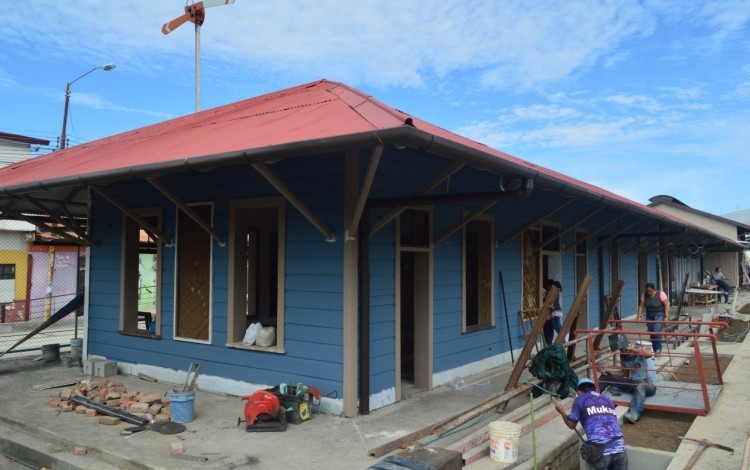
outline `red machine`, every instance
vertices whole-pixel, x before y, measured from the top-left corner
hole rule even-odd
[[[247,401],[244,413],[247,432],[282,431],[286,431],[286,415],[285,410],[280,410],[280,403],[277,396],[267,391],[260,390],[250,395],[241,397],[241,401]],[[243,420],[238,417],[238,426]]]

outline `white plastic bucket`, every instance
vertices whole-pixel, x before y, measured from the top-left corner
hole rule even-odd
[[[515,463],[518,458],[519,439],[521,431],[521,426],[516,423],[505,421],[494,421],[489,424],[490,442],[490,457],[492,461],[503,463]]]

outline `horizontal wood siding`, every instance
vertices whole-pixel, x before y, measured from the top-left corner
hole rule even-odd
[[[92,236],[101,244],[91,250],[90,315],[89,353],[119,361],[148,364],[180,370],[187,369],[190,362],[201,362],[204,374],[263,384],[292,383],[301,382],[318,386],[323,392],[342,391],[342,278],[343,214],[341,209],[343,157],[337,154],[309,161],[295,160],[269,165],[270,170],[321,220],[335,231],[338,242],[327,243],[323,235],[291,205],[286,204],[285,353],[281,354],[232,348],[227,348],[228,248],[213,241],[211,317],[211,345],[172,340],[174,313],[174,247],[163,247],[161,340],[118,334],[119,303],[121,213],[94,193]],[[245,165],[201,173],[181,173],[163,177],[159,180],[185,202],[214,202],[214,229],[228,239],[229,204],[232,199],[277,196],[277,191],[249,166]],[[176,212],[174,206],[148,183],[140,179],[109,185],[106,190],[131,208],[162,206],[164,233],[174,237]]]
[[[337,240],[331,244],[296,208],[286,203],[285,272],[285,353],[279,354],[227,347],[229,248],[213,241],[211,317],[211,345],[173,340],[175,247],[163,247],[161,340],[117,334],[119,309],[121,214],[94,193],[92,236],[101,244],[91,250],[90,319],[89,352],[120,361],[140,362],[184,371],[191,362],[202,362],[204,374],[264,384],[304,382],[342,395],[343,347],[343,247],[345,234],[343,208],[343,154],[283,160],[267,167],[326,225],[334,231]],[[493,217],[495,237],[500,240],[513,232],[517,235],[487,254],[494,257],[494,328],[462,334],[462,230],[458,230],[433,249],[433,373],[438,373],[485,359],[522,346],[524,341],[518,313],[521,303],[521,245],[517,229],[561,201],[561,197],[549,191],[535,190],[533,199],[498,201],[486,214]],[[374,394],[395,387],[395,222],[391,222],[370,238],[370,391]],[[213,202],[215,229],[228,239],[230,201],[237,199],[278,196],[277,191],[248,164],[206,172],[187,172],[165,176],[159,180],[185,202]],[[451,161],[408,149],[386,148],[369,198],[380,198],[410,195],[450,165]],[[107,186],[109,192],[132,208],[162,206],[164,233],[174,237],[176,214],[174,206],[148,183],[135,179]],[[481,191],[497,191],[502,181],[495,173],[465,168],[432,191],[431,195]],[[589,295],[590,318],[598,325],[601,292],[610,293],[608,251],[604,248],[588,253],[589,273],[594,279]],[[441,234],[463,217],[465,211],[475,209],[480,203],[435,205],[433,234]],[[573,249],[562,253],[563,302],[566,313],[575,295],[575,257]],[[565,227],[595,208],[595,204],[573,204],[549,218]],[[635,275],[635,251],[623,255],[623,276]],[[613,217],[615,211],[605,211],[585,223],[585,229],[595,228]],[[622,305],[632,309],[635,290],[625,291]],[[370,212],[370,224],[389,211],[379,208]],[[574,241],[572,231],[561,239],[562,247]],[[600,287],[600,253],[604,268],[603,283]],[[593,247],[602,233],[587,242]],[[499,283],[498,271],[503,273],[503,290]],[[366,158],[361,161],[361,172],[366,171]]]
[[[381,391],[395,388],[396,345],[395,335],[395,220],[370,237],[370,257],[370,390],[371,394],[376,394]],[[371,215],[371,225],[377,219]]]

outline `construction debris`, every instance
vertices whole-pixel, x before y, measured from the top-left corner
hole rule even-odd
[[[59,409],[63,411],[72,411],[90,417],[94,417],[100,414],[116,417],[131,424],[143,425],[152,421],[171,421],[171,408],[169,399],[155,393],[132,391],[128,392],[123,384],[112,380],[100,379],[92,379],[77,383],[75,387],[62,389],[58,395],[49,403],[49,407]]]
[[[98,420],[99,425],[100,424],[107,425],[117,425],[121,422],[120,418],[113,416],[100,416]]]
[[[181,460],[191,461],[198,462],[204,462],[208,461],[208,457],[199,456],[195,456],[183,454],[176,454],[172,453],[171,457]]]
[[[184,454],[184,448],[182,442],[176,441],[178,442],[172,442],[170,445],[171,454]]]

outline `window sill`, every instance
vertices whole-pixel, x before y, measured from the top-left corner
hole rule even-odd
[[[495,328],[495,326],[487,325],[477,325],[475,326],[467,327],[463,334],[469,334],[484,331],[491,330]]]
[[[127,331],[119,330],[118,333],[122,335],[133,336],[155,339],[161,339],[161,336],[158,334],[153,334],[146,331]]]
[[[240,342],[236,342],[234,343],[227,343],[226,346],[230,348],[242,349],[256,351],[273,353],[280,354],[284,354],[285,352],[284,348],[275,345],[270,347],[262,347],[254,345],[247,345]]]

